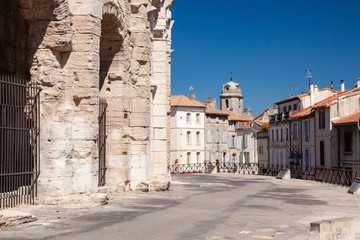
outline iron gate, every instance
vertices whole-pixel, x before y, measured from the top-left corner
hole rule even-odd
[[[34,203],[34,199],[37,194],[37,180],[40,173],[40,134],[40,88],[36,83],[32,83],[24,79],[17,78],[4,75],[0,75],[0,209],[16,206],[20,204],[28,204]]]
[[[105,174],[106,172],[106,137],[107,139],[106,130],[106,113],[107,105],[106,100],[102,99],[100,99],[99,106],[99,137],[98,141],[99,161],[99,173],[98,186],[104,186],[106,182]]]

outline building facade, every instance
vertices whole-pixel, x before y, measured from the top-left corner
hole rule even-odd
[[[205,157],[205,111],[206,105],[196,100],[194,96],[190,99],[183,95],[175,95],[171,97],[171,118],[170,141],[170,165],[179,164],[197,164],[204,163]]]
[[[229,123],[228,119],[229,113],[216,109],[216,100],[212,98],[207,98],[206,119],[205,127],[206,137],[206,148],[205,152],[206,156],[206,162],[214,164],[218,161],[219,162],[223,162],[227,159],[229,148],[228,150],[229,128],[228,130]]]
[[[310,136],[315,134],[312,129],[314,123],[309,116],[297,115],[303,111],[307,110],[317,102],[322,100],[330,96],[335,92],[332,89],[326,88],[320,90],[313,83],[309,83],[309,92],[296,96],[292,96],[275,104],[278,106],[278,114],[273,115],[270,120],[269,129],[270,164],[285,167],[290,167],[301,168],[305,167],[309,170],[312,164],[311,157],[311,153],[314,153],[313,142],[315,138]],[[307,160],[303,160],[305,156]]]

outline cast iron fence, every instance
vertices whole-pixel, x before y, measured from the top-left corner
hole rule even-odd
[[[259,164],[255,163],[249,164],[223,163],[218,163],[216,164],[177,164],[169,166],[169,172],[173,174],[184,173],[202,173],[209,172],[214,168],[214,170],[220,173],[246,174],[250,175],[254,175],[277,176],[281,169],[289,168],[291,173],[292,178],[315,181],[339,185],[346,186],[351,186],[352,182],[354,182],[357,177],[360,177],[360,172],[354,170],[335,168],[313,168],[309,170],[300,169],[293,166],[288,167],[284,165],[275,165]]]
[[[0,209],[16,206],[20,204],[32,204],[37,194],[37,182],[40,172],[40,95],[41,88],[35,83],[30,82],[25,79],[18,78],[4,75],[0,75]]]
[[[106,100],[102,99],[100,99],[99,106],[99,116],[98,120],[99,126],[99,137],[98,141],[99,161],[98,185],[100,186],[104,186],[106,182],[106,141],[107,137],[106,132],[106,113],[107,105]]]

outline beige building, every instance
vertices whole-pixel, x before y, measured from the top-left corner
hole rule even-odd
[[[39,196],[58,196],[81,193],[96,193],[101,186],[103,191],[121,191],[125,189],[156,190],[167,189],[170,178],[167,169],[169,154],[167,134],[169,123],[170,97],[171,30],[173,23],[171,15],[172,0],[146,1],[124,0],[80,0],[76,1],[64,0],[5,0],[0,3],[0,39],[9,39],[9,41],[0,41],[0,72],[4,74],[25,78],[41,86],[40,99],[41,115],[39,161],[41,171],[33,172],[33,179],[38,179]],[[100,134],[98,119],[106,113],[106,131]],[[104,157],[101,171],[99,167],[100,155]],[[105,112],[99,112],[99,105],[104,110],[105,101],[107,105]]]
[[[205,159],[205,138],[204,140],[205,132],[205,110],[206,106],[204,103],[197,101],[194,93],[190,99],[183,95],[177,95],[171,96],[171,118],[170,141],[170,165],[179,164],[193,164],[204,163]]]
[[[310,167],[311,161],[309,159],[311,156],[311,148],[312,144],[309,130],[311,129],[310,124],[313,122],[309,119],[301,119],[296,118],[297,113],[305,109],[308,109],[316,103],[332,95],[335,91],[328,88],[320,89],[312,83],[309,86],[309,92],[296,96],[292,96],[275,104],[278,106],[278,113],[272,116],[270,120],[269,129],[270,164],[286,167],[290,167],[290,164],[298,167],[305,166]],[[306,164],[302,165],[302,153],[301,147],[307,145],[306,151],[304,153],[307,157]],[[306,136],[301,137],[302,126],[304,126]]]
[[[360,114],[360,110],[340,118],[332,121],[334,127],[338,132],[338,139],[339,143],[337,153],[339,164],[342,168],[355,170],[360,171],[360,127],[359,122]]]
[[[206,117],[205,129],[206,135],[206,147],[205,151],[206,157],[205,159],[207,163],[215,164],[216,161],[223,162],[226,158],[228,154],[228,146],[229,132],[228,128],[229,124],[228,117],[230,113],[216,109],[216,100],[212,98],[207,98],[207,107],[205,111]]]
[[[341,91],[335,94],[323,101],[315,105],[312,109],[314,113],[315,128],[316,154],[315,162],[317,167],[323,167],[327,168],[336,167],[344,167],[344,165],[350,166],[343,162],[348,158],[346,157],[353,158],[350,153],[345,157],[341,158],[340,152],[338,151],[341,138],[341,134],[340,129],[335,128],[333,122],[340,118],[345,117],[359,110],[360,110],[360,82],[358,81],[355,88],[347,90],[345,90],[345,82],[342,81]]]

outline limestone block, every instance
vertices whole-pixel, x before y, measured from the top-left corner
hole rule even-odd
[[[169,93],[168,88],[168,86],[161,84],[163,85],[157,85],[157,94],[161,94],[159,93],[163,94],[167,94]]]
[[[152,151],[152,157],[154,161],[154,164],[161,164],[159,165],[166,163],[166,161],[163,161],[167,159],[167,151],[163,149],[164,150],[158,151]],[[162,145],[164,141],[162,140],[156,140],[152,141],[152,143],[153,146],[159,143],[159,141]]]
[[[157,105],[162,104],[166,104],[164,105],[168,106],[168,95],[163,93],[157,93],[154,95],[153,104],[157,106]]]
[[[96,70],[96,66],[99,66],[99,59],[98,54],[94,53],[80,52],[72,52],[74,53],[70,54],[68,61],[69,66],[68,69],[77,71],[80,70],[90,70],[88,71]]]
[[[130,126],[135,127],[145,127],[150,125],[149,122],[148,114],[146,113],[132,113],[131,115],[130,122]]]
[[[135,113],[146,113],[148,108],[149,108],[149,100],[145,98],[135,98],[137,99],[133,99],[131,106],[132,106],[132,112]]]
[[[70,12],[74,15],[91,15],[101,19],[102,17],[102,5],[103,5],[102,1],[96,0],[68,0]]]
[[[153,71],[156,72],[166,72],[167,70],[167,63],[165,62],[161,62],[157,61],[159,62],[153,62]]]
[[[153,110],[153,116],[164,116],[164,115],[166,116],[167,115],[168,105],[166,103],[165,101],[165,103],[161,105],[159,104],[154,105]]]
[[[360,178],[356,178],[354,182],[352,184],[348,190],[348,193],[355,194],[360,194]]]
[[[73,73],[74,75],[72,79],[73,79],[73,81],[72,85],[81,89],[88,88],[98,88],[99,84],[99,75],[98,73],[94,71],[84,70],[75,70]]]
[[[310,240],[319,240],[338,239],[342,239],[353,240],[354,238],[354,226],[353,219],[351,218],[338,218],[340,219],[326,220],[318,222],[314,222],[310,224],[310,233],[307,239]]]
[[[145,47],[141,47],[135,46],[133,49],[132,58],[140,62],[145,62],[149,61],[149,59],[150,53],[149,48]]]
[[[148,33],[144,32],[132,32],[130,36],[130,40],[134,43],[139,47],[143,47],[148,48],[150,45],[150,38]]]
[[[72,193],[73,193],[73,189],[72,182],[71,178],[67,177],[60,176],[56,176],[56,178],[53,176],[46,178],[40,175],[38,183],[38,195],[41,196],[57,196],[68,195]]]
[[[164,126],[164,128],[154,128],[154,139],[163,140],[167,140],[167,130]]]
[[[74,15],[72,18],[72,28],[75,33],[77,33],[73,36],[76,37],[77,34],[82,35],[91,35],[100,37],[101,35],[101,20],[98,18],[94,16],[88,15]]]
[[[138,140],[143,141],[149,139],[149,132],[148,128],[144,127],[132,127],[131,136],[134,140]]]
[[[74,52],[92,52],[99,53],[100,51],[100,37],[94,34],[75,34],[72,40],[72,48]]]
[[[160,152],[165,150],[163,149],[167,149],[167,142],[165,141],[157,141],[156,144],[153,145],[153,151],[158,151]]]
[[[0,216],[0,226],[1,228],[6,227],[18,226],[19,225],[32,222],[37,220],[37,217],[34,216],[30,214],[18,211],[11,210],[7,209],[3,210],[2,209]]]
[[[164,40],[160,40],[156,39],[155,41],[154,39],[153,46],[154,52],[167,52],[168,50],[168,46],[166,41]]]
[[[158,85],[162,84],[164,85],[168,84],[168,77],[167,72],[162,71],[160,72],[153,72],[151,81],[153,85],[154,84]]]
[[[167,117],[165,116],[154,116],[153,119],[153,127],[158,128],[163,128],[161,127],[167,126]]]
[[[276,177],[278,179],[283,179],[283,180],[287,179],[291,179],[291,174],[290,169],[281,169],[279,173]]]

